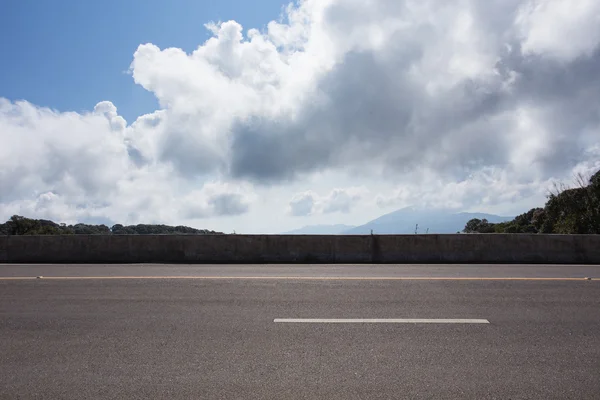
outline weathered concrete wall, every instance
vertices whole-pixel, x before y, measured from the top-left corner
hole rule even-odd
[[[6,262],[7,260],[7,252],[8,240],[8,236],[0,236],[0,262]]]
[[[575,263],[583,263],[596,264],[600,263],[600,235],[547,235],[525,234],[499,234],[459,235],[452,234],[448,235],[396,235],[374,236],[374,262],[393,263]]]
[[[600,235],[471,234],[467,235],[431,235],[210,235],[106,235],[24,236],[0,236],[0,262],[64,263],[310,263],[555,263],[600,264]]]

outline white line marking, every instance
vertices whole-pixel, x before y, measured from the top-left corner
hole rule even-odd
[[[358,277],[330,276],[185,276],[180,276],[39,276],[26,276],[0,277],[0,280],[26,280],[33,279],[56,280],[86,280],[109,279],[187,279],[210,280],[340,280],[373,281],[576,281],[591,280],[596,282],[600,282],[598,278],[591,279],[566,277],[562,278],[555,277],[551,278],[503,277],[491,277],[487,278],[477,277]]]
[[[463,324],[489,324],[488,319],[313,319],[291,318],[279,318],[274,320],[275,323],[406,323],[410,324],[425,323]]]

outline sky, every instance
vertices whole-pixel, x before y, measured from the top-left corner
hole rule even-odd
[[[544,204],[548,192],[556,182],[572,183],[577,173],[588,176],[600,168],[600,2],[593,0],[446,0],[306,0],[288,4],[280,1],[105,1],[101,2],[8,0],[0,5],[0,210],[0,220],[15,214],[69,223],[167,223],[239,233],[275,233],[315,224],[362,224],[385,213],[408,206],[515,215]]]

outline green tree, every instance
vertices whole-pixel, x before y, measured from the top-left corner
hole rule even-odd
[[[474,218],[469,220],[465,226],[463,230],[464,233],[495,233],[495,224],[489,223],[487,219],[481,219]]]
[[[534,208],[516,217],[511,221],[495,224],[491,224],[484,220],[475,219],[468,221],[463,232],[470,233],[486,233],[491,231],[497,233],[523,233],[588,234],[600,234],[600,171],[596,171],[587,183],[580,174],[577,180],[579,187],[575,188],[567,188],[563,186],[556,186],[556,190],[550,194],[544,208]]]

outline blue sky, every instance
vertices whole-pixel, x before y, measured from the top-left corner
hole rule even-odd
[[[275,0],[250,1],[240,0],[197,1],[193,0],[108,0],[102,1],[68,0],[49,1],[41,0],[5,0],[0,7],[0,50],[3,60],[0,67],[0,95],[11,100],[25,99],[39,106],[46,106],[63,111],[83,111],[92,109],[100,100],[111,100],[130,124],[138,116],[155,110],[158,105],[153,95],[135,84],[127,72],[134,52],[140,44],[150,42],[162,48],[177,47],[190,52],[211,36],[203,25],[210,21],[225,21],[233,19],[243,25],[245,30],[252,28],[262,29],[269,21],[278,19],[286,2]]]

